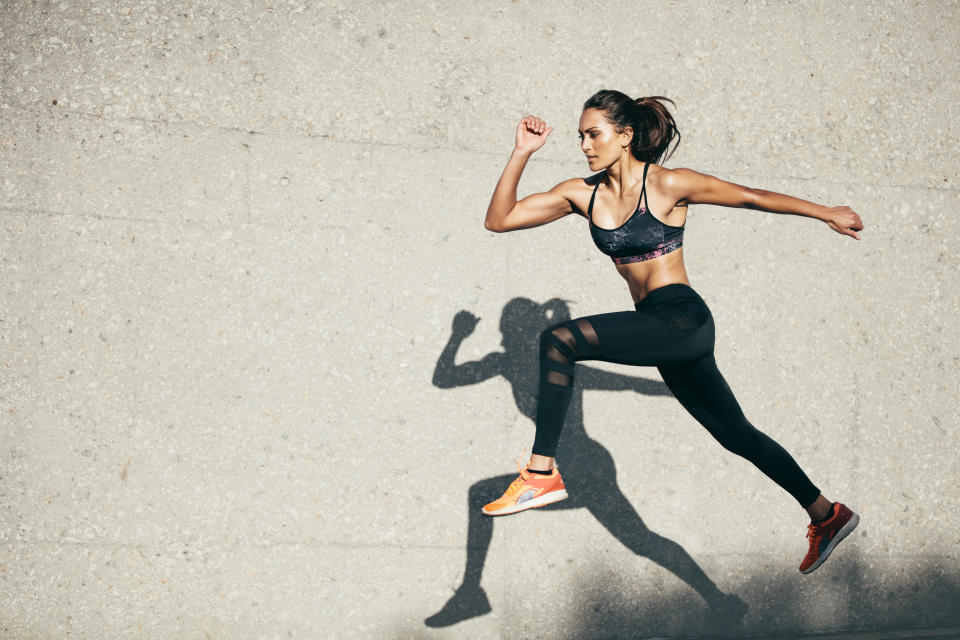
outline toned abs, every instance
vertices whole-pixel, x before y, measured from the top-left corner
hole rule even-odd
[[[639,302],[650,291],[676,282],[690,285],[683,260],[683,247],[655,259],[613,266],[626,282],[634,303]],[[636,202],[637,194],[624,195],[620,202],[613,205],[604,197],[601,201],[599,194],[594,211],[594,223],[608,229],[620,226],[624,220],[614,220],[607,218],[611,209],[623,210]],[[587,220],[586,211],[592,189],[585,181],[576,190],[570,199],[576,213]],[[672,208],[666,218],[661,221],[674,227],[684,225],[687,214],[687,205],[681,205]],[[660,204],[661,210],[668,205],[663,198],[651,193],[648,185],[647,197],[653,208]],[[598,214],[600,208],[608,212]]]

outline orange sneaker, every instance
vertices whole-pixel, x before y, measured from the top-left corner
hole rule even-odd
[[[485,515],[493,516],[511,514],[528,509],[542,506],[563,500],[568,497],[561,475],[555,466],[549,476],[530,472],[517,461],[517,465],[521,475],[511,483],[504,494],[498,499],[483,506],[482,510]]]

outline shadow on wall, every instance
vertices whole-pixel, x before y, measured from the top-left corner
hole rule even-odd
[[[616,467],[610,454],[601,444],[587,435],[582,414],[582,393],[589,390],[630,391],[646,395],[671,395],[663,382],[602,371],[580,363],[576,365],[575,382],[557,455],[558,466],[564,472],[570,499],[540,508],[544,511],[584,508],[618,540],[637,555],[647,558],[672,573],[699,594],[714,619],[733,622],[743,617],[748,607],[736,596],[723,593],[684,549],[674,541],[650,530],[619,487],[616,477]],[[517,407],[527,417],[535,423],[541,337],[559,324],[570,320],[569,309],[564,301],[554,298],[541,306],[526,298],[514,298],[505,306],[500,323],[504,352],[492,352],[477,361],[455,365],[456,354],[463,341],[474,329],[479,319],[464,310],[454,317],[452,334],[437,363],[432,382],[441,389],[475,384],[497,376],[503,376],[510,384]],[[517,475],[513,474],[482,479],[472,485],[466,497],[468,504],[466,559],[461,586],[438,611],[423,621],[428,627],[448,627],[491,612],[492,607],[481,581],[496,519],[481,514],[481,506],[499,497]]]
[[[637,638],[655,636],[716,637],[740,637],[751,634],[772,635],[845,630],[879,631],[960,626],[960,567],[938,564],[936,560],[908,558],[900,566],[890,562],[874,565],[854,548],[845,549],[810,576],[800,575],[795,569],[756,565],[733,591],[749,604],[749,611],[740,624],[715,620],[690,591],[679,587],[676,592],[654,596],[639,585],[627,583],[613,571],[594,570],[575,579],[577,607],[561,615],[566,625],[559,625],[554,638],[574,639],[589,638]]]
[[[941,565],[929,557],[862,557],[852,544],[811,576],[802,576],[792,567],[764,563],[763,559],[743,553],[741,566],[730,567],[732,556],[724,556],[725,583],[736,584],[731,593],[723,594],[693,558],[677,543],[648,529],[617,484],[615,465],[608,451],[585,433],[581,398],[585,390],[617,390],[649,395],[670,395],[668,388],[659,381],[611,373],[577,363],[575,386],[557,457],[572,495],[568,500],[541,508],[545,511],[584,507],[626,548],[680,579],[669,589],[654,587],[629,573],[594,564],[573,579],[564,601],[577,603],[554,612],[550,629],[544,629],[544,638],[635,638],[655,636],[715,637],[839,630],[878,630],[960,625],[960,567]],[[504,351],[493,351],[477,361],[455,365],[456,352],[480,319],[463,310],[453,319],[453,331],[434,371],[434,385],[445,389],[469,385],[502,375],[509,382],[519,412],[535,422],[540,332],[571,318],[565,301],[554,299],[542,305],[517,297],[505,306],[500,321]],[[480,583],[496,519],[482,515],[479,507],[500,495],[514,478],[514,474],[477,480],[469,490],[463,583],[446,603],[423,603],[435,612],[422,621],[428,627],[451,627],[491,612],[498,603],[490,601]],[[430,632],[422,627],[397,629],[398,637],[430,637]],[[592,501],[580,503],[577,496],[593,496]],[[504,631],[515,626],[503,617]]]
[[[750,607],[742,621],[717,619],[694,592],[680,584],[668,590],[656,590],[648,584],[628,581],[621,571],[595,564],[581,570],[562,600],[574,606],[553,609],[551,623],[544,620],[536,637],[546,640],[638,640],[642,638],[738,638],[756,636],[768,638],[834,631],[868,631],[872,632],[917,630],[916,634],[892,636],[932,640],[957,637],[955,630],[960,626],[960,568],[928,559],[905,559],[901,567],[892,558],[882,567],[857,554],[855,547],[834,558],[810,576],[800,575],[794,567],[784,568],[754,563],[751,573],[738,573],[742,581],[734,590]],[[384,637],[407,638],[432,638],[434,633],[411,621],[394,624]],[[499,624],[501,636],[534,637],[528,634],[531,621],[502,617]],[[946,636],[921,630],[945,627],[953,630]],[[542,595],[539,604],[544,605],[549,595]],[[450,637],[459,637],[455,626]]]

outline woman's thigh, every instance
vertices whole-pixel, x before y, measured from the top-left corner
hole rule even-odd
[[[692,361],[712,352],[713,344],[713,323],[711,319],[695,329],[679,329],[650,314],[639,311],[621,311],[580,317],[551,327],[554,335],[568,343],[574,342],[575,347],[585,342],[587,349],[579,348],[575,360],[596,360],[638,366],[653,366],[666,363]],[[575,340],[577,331],[582,337],[582,343]]]

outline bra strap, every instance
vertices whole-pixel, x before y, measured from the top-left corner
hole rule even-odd
[[[646,193],[645,189],[646,187],[645,182],[649,166],[649,162],[645,164],[642,181],[642,188],[640,201],[643,202],[646,209],[649,213],[649,206],[646,197]]]
[[[592,222],[592,211],[597,190],[601,181],[598,178],[597,184],[596,184],[591,197],[588,208],[588,219]]]

